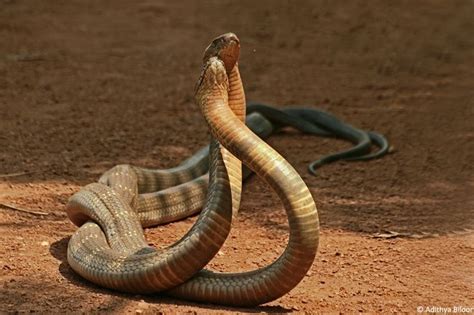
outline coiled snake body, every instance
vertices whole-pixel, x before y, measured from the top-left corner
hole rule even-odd
[[[70,240],[68,248],[68,261],[73,269],[88,280],[109,288],[127,292],[148,293],[167,290],[168,294],[193,300],[220,304],[246,306],[261,304],[280,297],[298,284],[312,265],[318,247],[319,223],[315,204],[308,189],[300,177],[287,161],[245,126],[245,99],[237,64],[240,46],[236,36],[229,33],[216,38],[205,51],[203,70],[196,91],[196,100],[205,118],[211,132],[209,181],[206,174],[206,154],[205,149],[179,167],[168,171],[151,171],[124,165],[115,167],[103,175],[98,183],[90,184],[72,197],[67,207],[68,214],[72,221],[80,227]],[[290,227],[290,237],[288,246],[280,258],[267,267],[244,273],[217,273],[201,270],[221,247],[230,230],[232,217],[237,213],[240,201],[242,175],[240,160],[273,188],[281,199],[287,213]],[[206,204],[196,223],[184,237],[169,248],[157,250],[147,245],[143,235],[142,227],[179,218],[198,211],[202,206],[204,199]],[[206,196],[206,182],[210,184]],[[268,128],[260,131],[266,133]]]

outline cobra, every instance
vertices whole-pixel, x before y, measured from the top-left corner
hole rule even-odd
[[[146,213],[166,211],[159,205],[171,210],[202,201],[202,183],[206,181],[205,175],[200,176],[181,167],[164,175],[154,174],[152,182],[137,169],[129,166],[119,166],[105,173],[99,183],[91,184],[72,197],[67,207],[68,214],[72,221],[80,227],[71,239],[68,248],[68,260],[72,268],[84,277],[100,285],[118,290],[139,293],[148,293],[166,290],[168,294],[198,301],[237,306],[248,306],[262,304],[282,296],[299,283],[313,263],[319,241],[319,223],[315,203],[306,185],[289,163],[248,128],[244,125],[245,109],[245,100],[237,63],[240,45],[236,35],[228,33],[216,38],[206,50],[203,69],[196,91],[196,100],[206,120],[212,135],[208,194],[204,208],[195,225],[180,241],[165,250],[157,250],[148,246],[144,238],[138,209],[151,205]],[[232,214],[236,214],[240,201],[241,179],[240,160],[276,191],[286,210],[290,227],[289,243],[283,254],[269,266],[246,273],[217,273],[201,270],[220,248],[230,230]],[[192,165],[200,159],[190,161],[187,165]],[[163,193],[152,193],[156,189]]]

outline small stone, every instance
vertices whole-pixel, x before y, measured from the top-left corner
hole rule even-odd
[[[39,244],[42,246],[49,246],[49,242],[47,241],[43,241]]]

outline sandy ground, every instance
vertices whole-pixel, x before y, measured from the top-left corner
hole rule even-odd
[[[417,306],[474,307],[474,67],[474,1],[294,1],[179,1],[51,1],[2,0],[0,6],[0,175],[0,202],[48,214],[40,217],[0,207],[0,311],[73,312],[105,311],[118,313],[239,311],[246,312],[393,312],[416,312]],[[347,147],[348,143],[287,132],[276,135],[268,141],[296,167],[310,188],[318,205],[322,227],[320,249],[310,273],[293,291],[276,301],[253,309],[236,309],[190,303],[159,296],[137,296],[105,290],[79,278],[69,267],[65,258],[68,239],[76,228],[65,218],[65,204],[70,196],[112,166],[123,163],[160,168],[172,167],[206,143],[209,136],[202,118],[193,102],[193,87],[199,74],[202,51],[212,37],[232,30],[242,41],[241,69],[248,98],[280,106],[301,105],[326,109],[353,125],[386,134],[395,152],[375,162],[336,163],[322,169],[318,177],[307,174],[306,165],[318,156]],[[241,213],[221,253],[209,266],[216,270],[231,271],[250,270],[269,263],[285,248],[288,235],[285,214],[276,196],[255,177],[246,182]],[[171,244],[191,227],[194,218],[145,231],[150,243],[160,246]],[[385,239],[373,237],[388,230],[410,236]]]

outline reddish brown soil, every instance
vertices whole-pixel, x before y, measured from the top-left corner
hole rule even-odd
[[[474,306],[474,235],[468,231],[474,227],[474,24],[474,1],[398,1],[394,2],[338,1],[277,2],[271,1],[178,1],[50,1],[2,0],[0,6],[0,174],[25,172],[29,174],[0,178],[0,202],[48,213],[43,217],[0,208],[0,311],[79,312],[234,311],[265,312],[392,311],[415,312],[417,306]],[[338,163],[323,168],[318,178],[307,175],[306,164],[318,156],[346,147],[347,143],[289,132],[274,136],[269,142],[287,158],[303,176],[317,201],[322,227],[320,249],[313,267],[302,283],[283,298],[255,309],[237,309],[195,304],[158,296],[136,296],[112,292],[82,280],[69,268],[65,258],[68,239],[75,229],[64,214],[66,200],[83,185],[97,180],[100,174],[117,163],[126,163],[161,168],[172,167],[207,142],[208,134],[202,118],[193,102],[193,87],[199,74],[202,51],[213,36],[229,31],[237,32],[242,42],[241,67],[248,97],[277,105],[306,105],[326,109],[354,125],[384,133],[395,147],[395,153],[372,162]],[[241,213],[230,237],[211,267],[217,270],[233,271],[248,270],[270,263],[285,247],[287,236],[286,218],[277,197],[255,177],[246,182]],[[191,219],[146,231],[149,241],[162,247],[178,239],[196,219]],[[417,237],[427,234],[429,238],[374,239],[374,234],[389,230]]]

